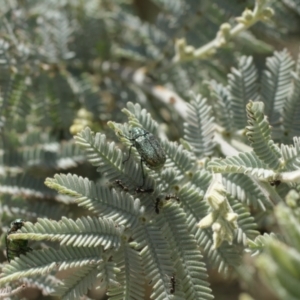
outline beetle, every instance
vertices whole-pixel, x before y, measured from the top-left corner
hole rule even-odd
[[[133,127],[130,132],[131,136],[129,137],[123,136],[131,141],[131,145],[129,149],[129,153],[128,157],[122,162],[124,163],[129,160],[131,153],[132,146],[136,148],[141,157],[141,161],[142,175],[143,180],[142,184],[140,188],[144,186],[145,182],[145,178],[143,166],[143,161],[150,169],[157,170],[161,169],[165,165],[166,157],[165,152],[160,143],[159,139],[149,132],[142,128],[138,127]]]
[[[29,251],[33,251],[32,250],[28,245],[28,240],[18,239],[20,240],[10,240],[9,237],[10,234],[13,234],[23,227],[24,223],[25,222],[21,219],[15,219],[11,224],[11,226],[7,233],[5,238],[6,244],[6,251],[8,262],[9,262],[16,257],[18,257],[22,254],[26,255],[25,254]]]

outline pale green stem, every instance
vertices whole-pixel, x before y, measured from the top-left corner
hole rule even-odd
[[[272,15],[272,11],[269,7],[265,7],[266,1],[256,0],[255,7],[253,11],[245,10],[241,17],[237,18],[239,23],[234,28],[230,28],[230,25],[226,23],[220,26],[220,30],[212,41],[201,47],[195,50],[192,46],[185,45],[185,40],[181,40],[177,41],[177,53],[173,59],[173,64],[203,58],[213,54],[217,48],[224,46],[228,41],[255,24],[259,21],[265,20]]]

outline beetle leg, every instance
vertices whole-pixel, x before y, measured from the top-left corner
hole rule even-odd
[[[8,262],[10,262],[9,255],[9,254],[8,251],[9,253],[8,246],[9,248],[8,242],[9,244],[7,235],[5,236],[6,250],[6,254]]]
[[[129,154],[127,158],[123,161],[123,164],[127,161],[129,160],[131,154],[131,150],[133,146],[132,144],[129,149]]]
[[[139,187],[142,188],[144,186],[145,182],[145,177],[143,165],[143,160],[141,157],[141,162],[142,176],[143,181],[141,186]]]

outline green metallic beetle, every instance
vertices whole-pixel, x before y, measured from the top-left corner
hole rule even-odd
[[[18,230],[24,225],[24,221],[21,219],[16,219],[11,223],[11,227],[7,233],[5,240],[6,240],[6,250],[8,262],[9,262],[16,257],[18,257],[22,254],[25,255],[28,251],[32,251],[32,249],[28,246],[28,242],[29,241],[20,239],[18,240],[10,240],[9,237],[10,234],[13,234]]]
[[[158,139],[151,133],[147,131],[142,128],[137,127],[133,127],[131,131],[131,137],[125,137],[132,142],[129,151],[129,155],[127,159],[122,162],[124,163],[130,158],[131,150],[133,146],[137,149],[141,157],[141,162],[143,181],[141,186],[142,188],[145,182],[145,177],[142,163],[144,162],[150,169],[156,170],[161,169],[164,165],[166,160],[166,156],[164,150],[161,145]]]

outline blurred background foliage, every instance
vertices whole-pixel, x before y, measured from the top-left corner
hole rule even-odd
[[[149,111],[154,119],[163,124],[170,139],[177,140],[182,136],[183,130],[181,117],[172,107],[172,98],[169,104],[164,103],[150,91],[152,86],[174,91],[187,102],[191,91],[205,95],[209,93],[206,82],[212,79],[226,84],[227,75],[242,55],[251,55],[260,73],[267,57],[275,51],[286,47],[295,58],[298,54],[300,26],[300,0],[274,0],[269,3],[276,13],[270,22],[257,24],[247,31],[243,32],[206,59],[177,63],[173,61],[175,39],[185,38],[188,44],[197,48],[212,40],[223,22],[234,24],[234,18],[241,15],[246,7],[254,8],[254,1],[232,0],[93,0],[6,0],[1,3],[0,14],[0,196],[1,262],[6,263],[4,237],[12,220],[20,218],[34,222],[38,216],[59,220],[63,216],[74,217],[84,214],[67,199],[44,186],[44,179],[57,173],[72,173],[87,177],[91,180],[102,181],[101,173],[96,172],[87,162],[85,157],[73,142],[72,136],[87,126],[112,138],[114,134],[107,128],[107,121],[124,122],[124,116],[121,111],[127,101],[137,102]],[[263,232],[274,231],[279,222],[289,246],[281,242],[266,242],[267,251],[259,258],[257,265],[274,291],[274,293],[261,282],[253,258],[247,255],[238,275],[234,274],[229,278],[223,278],[214,270],[210,270],[210,280],[216,299],[237,299],[242,290],[249,294],[240,295],[241,299],[277,299],[299,299],[299,295],[290,295],[288,286],[299,282],[299,268],[292,267],[299,263],[299,241],[293,239],[300,237],[299,214],[292,223],[288,212],[277,209],[275,216],[268,216],[259,229]],[[50,291],[40,286],[23,292],[26,299],[51,299],[41,295]],[[90,298],[102,299],[99,293],[91,291]],[[286,275],[276,272],[288,264]],[[291,234],[290,227],[294,227],[295,236]],[[276,282],[272,273],[279,275]]]

